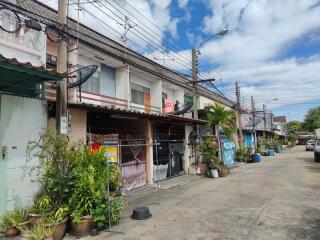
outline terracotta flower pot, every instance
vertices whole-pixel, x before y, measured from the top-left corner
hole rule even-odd
[[[62,240],[65,234],[67,225],[68,218],[65,218],[65,219],[58,223],[52,224],[47,224],[45,225],[51,228],[54,229],[52,236],[52,240]]]
[[[206,164],[204,163],[199,163],[198,166],[199,170],[199,174],[202,174],[200,175],[204,174],[204,172],[206,168]]]
[[[8,237],[18,236],[21,232],[21,230],[16,227],[10,227],[6,229],[5,232],[5,236]]]
[[[33,228],[34,226],[37,222],[41,216],[40,214],[33,213],[29,213],[28,212],[27,217],[28,224],[27,224],[29,228]]]
[[[228,173],[228,168],[226,167],[221,167],[223,168],[219,168],[218,171],[220,177],[226,177]]]
[[[53,239],[52,235],[51,237],[42,238],[41,240],[53,240]]]
[[[71,226],[73,234],[78,238],[83,237],[89,235],[91,231],[94,227],[94,223],[92,217],[90,216],[85,216],[83,217],[82,217],[80,222],[78,223],[71,222]]]

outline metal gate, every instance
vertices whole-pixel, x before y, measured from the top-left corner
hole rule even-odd
[[[122,188],[128,190],[140,187],[146,185],[146,139],[132,139],[128,140],[120,140],[120,156],[121,162],[122,184]]]
[[[156,148],[153,152],[154,166],[154,180],[156,181],[171,177],[178,176],[184,173],[184,167],[183,169],[184,161],[184,157],[183,153],[184,145],[184,140],[158,140],[154,146]]]
[[[33,195],[37,190],[38,188],[36,184],[32,183],[26,178],[22,179],[23,173],[23,166],[26,162],[26,147],[29,141],[35,141],[39,139],[40,132],[47,128],[47,111],[46,102],[42,100],[15,96],[10,95],[0,94],[0,190],[0,216],[7,210],[11,210],[16,207],[20,207],[25,206],[31,203]],[[35,159],[31,164],[32,165],[36,165]]]

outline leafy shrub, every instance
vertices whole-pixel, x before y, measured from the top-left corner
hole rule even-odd
[[[37,223],[31,230],[29,234],[29,240],[37,240],[47,238],[52,236],[54,229],[55,228],[47,227],[45,224],[43,219],[42,219],[37,222]]]
[[[27,217],[26,210],[25,210],[21,208],[18,208],[14,210],[6,213],[2,216],[0,224],[0,228],[3,230],[5,230],[8,228],[12,227],[16,227],[21,230],[23,230],[24,225],[27,223]]]
[[[236,153],[236,157],[239,162],[246,161],[249,159],[250,155],[249,149],[247,148],[241,148],[237,149]]]
[[[214,143],[211,138],[207,138],[200,143],[198,148],[206,164],[207,169],[211,170],[212,169],[218,168],[222,163],[222,162],[217,156],[218,152],[218,148]]]

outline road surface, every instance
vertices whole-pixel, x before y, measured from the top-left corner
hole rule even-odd
[[[174,239],[189,240],[234,239],[238,240],[245,239],[305,239],[320,239],[320,164],[313,161],[313,153],[305,151],[301,145],[289,151],[279,154],[275,157],[264,158],[262,163],[252,164],[244,164],[234,169],[227,178],[213,179],[185,176],[186,182],[169,187],[160,191],[160,205],[158,193],[154,193],[143,195],[132,202],[131,207],[138,206],[149,206],[153,215],[151,219],[144,221],[134,221],[129,218],[131,208],[127,209],[120,224],[113,229],[123,231],[125,235],[119,234],[101,233],[95,239],[156,240],[169,240]]]

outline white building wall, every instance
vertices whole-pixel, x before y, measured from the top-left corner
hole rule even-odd
[[[121,68],[117,68],[116,71],[116,98],[123,99],[127,100],[129,103],[129,87],[130,89],[129,82],[129,68],[127,67],[123,67]],[[121,101],[116,101],[119,103],[124,103]]]
[[[160,112],[161,112],[162,106],[162,81],[158,80],[158,81],[153,82],[152,87],[150,92],[151,98],[151,105],[155,107]]]
[[[22,27],[18,33],[8,33],[0,29],[0,54],[7,58],[16,58],[20,62],[29,62],[35,66],[44,66],[46,62],[46,39],[44,31],[29,30],[25,32],[25,27]],[[16,22],[11,22],[8,26],[8,19],[0,14],[0,24],[10,28],[14,30]]]

